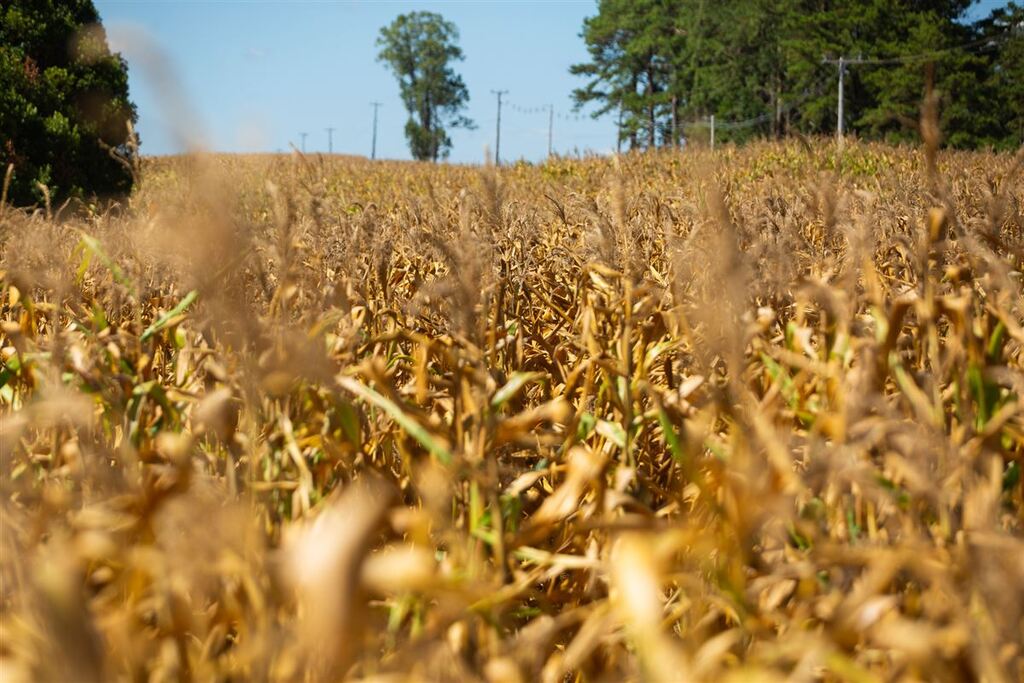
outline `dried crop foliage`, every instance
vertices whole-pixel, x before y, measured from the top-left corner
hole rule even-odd
[[[794,143],[483,168],[304,157],[199,157],[147,161],[141,188],[127,205],[91,214],[0,209],[2,264],[0,679],[17,680],[209,680],[756,681],[1024,680],[1024,504],[1020,471],[1024,457],[1024,157],[850,144],[840,158],[825,140]]]

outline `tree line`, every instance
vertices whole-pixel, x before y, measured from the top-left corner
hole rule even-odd
[[[745,122],[722,131],[721,135],[738,141],[754,137],[780,137],[791,133],[816,134],[833,132],[836,128],[839,57],[853,61],[844,63],[845,128],[861,137],[899,142],[914,138],[920,102],[930,86],[940,95],[941,125],[949,146],[1013,148],[1024,142],[1024,8],[1012,2],[975,22],[965,21],[972,0],[617,0],[598,0],[596,14],[585,20],[581,34],[590,59],[570,69],[587,82],[572,93],[578,108],[588,107],[594,116],[618,116],[620,141],[635,149],[674,144],[691,135],[701,135],[690,123],[715,115],[720,119]]]

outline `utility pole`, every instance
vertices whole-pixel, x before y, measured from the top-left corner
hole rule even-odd
[[[678,128],[678,105],[677,96],[673,94],[672,99],[672,147],[677,148],[679,143]]]
[[[837,118],[837,146],[842,149],[844,138],[844,88],[845,72],[848,65],[855,64],[859,64],[866,61],[862,59],[849,59],[841,56],[837,59],[823,59],[823,63],[837,64],[838,70]]]
[[[374,110],[373,119],[373,132],[372,136],[371,159],[375,159],[376,151],[377,132],[378,110],[382,103],[374,101],[370,103]]]
[[[617,137],[616,154],[621,154],[622,138],[622,130],[623,112],[623,108],[620,100],[619,113],[617,127]]]
[[[332,127],[328,127],[326,130],[328,134],[328,153],[333,155],[333,131],[336,129]]]
[[[553,122],[554,114],[553,105],[549,105],[549,118],[548,141],[548,157],[551,157],[553,149]]]
[[[501,119],[501,115],[502,95],[507,93],[509,90],[491,90],[492,94],[496,94],[497,98],[497,121],[496,134],[495,157],[495,165],[500,167],[500,141]]]
[[[301,140],[301,150],[304,155],[306,152],[306,146],[305,142],[308,135],[308,133],[304,132],[300,132]]]
[[[840,148],[842,147],[844,132],[844,89],[845,61],[843,57],[839,57],[838,62],[838,88],[837,111],[837,143]]]

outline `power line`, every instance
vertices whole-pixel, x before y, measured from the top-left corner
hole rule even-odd
[[[776,113],[767,113],[737,121],[722,121],[716,116],[715,127],[719,129],[732,130],[747,128],[771,121],[776,116],[793,111],[812,98],[820,96],[824,91],[826,76],[815,82],[815,87],[808,90],[800,97],[790,102]],[[711,124],[706,121],[693,121],[689,125],[693,127],[707,127]]]
[[[552,105],[523,106],[513,102],[503,101],[503,105],[517,113],[529,115],[543,113],[551,114]],[[564,113],[559,111],[555,111],[553,116],[559,120],[578,122],[583,121],[586,117],[578,114]]]
[[[940,49],[913,54],[890,57],[852,57],[822,58],[822,64],[836,65],[838,74],[836,132],[837,140],[841,146],[845,133],[845,88],[846,74],[850,65],[879,66],[909,64],[931,60],[959,51],[973,53],[994,49],[1010,37],[1012,32],[1008,30],[999,34]],[[500,165],[501,118],[503,105],[517,113],[527,115],[546,113],[548,118],[548,155],[553,154],[553,125],[556,118],[560,121],[579,122],[587,118],[577,113],[565,113],[555,110],[554,105],[523,106],[503,99],[509,90],[490,90],[497,98],[496,138],[495,143],[495,163]],[[706,120],[691,121],[688,125],[692,127],[709,127],[713,129],[736,130],[760,125],[791,111],[810,98],[819,96],[823,93],[812,89],[798,99],[790,102],[786,108],[737,121],[723,120],[715,114]],[[370,102],[373,109],[373,121],[371,151],[371,159],[376,159],[376,150],[380,102]],[[327,127],[329,153],[333,154],[333,133],[337,128]],[[302,153],[306,153],[306,140],[308,133],[300,132]],[[623,111],[621,107],[619,128],[621,133]],[[673,126],[677,131],[679,124],[673,115]]]
[[[998,41],[1005,39],[1009,34],[1000,36],[974,40],[963,44],[943,49],[889,58],[846,58],[841,56],[837,59],[824,58],[822,63],[836,64],[838,68],[837,111],[837,144],[841,149],[844,139],[844,79],[847,65],[887,65],[906,64],[921,61],[927,61],[957,51],[974,52],[992,48],[998,45]]]
[[[501,104],[506,107],[517,113],[526,115],[541,114],[547,114],[548,118],[548,156],[553,155],[553,126],[556,118],[561,121],[578,122],[583,121],[585,117],[575,114],[566,114],[556,111],[553,104],[540,105],[534,106],[525,106],[512,102],[502,100]]]
[[[846,59],[846,64],[885,65],[907,63],[918,61],[926,61],[950,53],[958,51],[973,52],[978,52],[998,46],[1000,42],[1008,38],[1011,33],[1008,31],[1000,35],[978,39],[954,46],[938,50],[928,51],[910,55],[906,55],[887,58],[859,58],[855,60]],[[836,60],[825,60],[835,63]]]
[[[846,68],[851,65],[882,65],[905,64],[932,59],[956,51],[979,52],[996,47],[1011,34],[1008,31],[997,36],[978,39],[939,50],[888,58],[864,58],[859,56],[855,58],[840,57],[836,59],[823,58],[823,63],[836,64],[839,68],[840,83],[837,99],[837,139],[842,140],[844,132],[845,111],[844,90]],[[713,115],[707,120],[690,122],[690,126],[732,130],[745,128],[765,123],[782,114],[793,110],[808,100],[823,94],[826,78],[824,77],[817,82],[818,87],[811,90],[776,113],[767,113],[739,121],[722,121]],[[620,121],[622,112],[620,108]]]

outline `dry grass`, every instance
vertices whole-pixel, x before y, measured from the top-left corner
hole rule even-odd
[[[308,158],[196,158],[148,162],[141,191],[121,211],[59,220],[1,208],[0,524],[0,679],[17,680],[258,680],[715,681],[1023,680],[1024,676],[1024,503],[1020,473],[1024,451],[1023,157],[851,145],[838,163],[829,144],[803,142],[745,148],[485,169]]]

